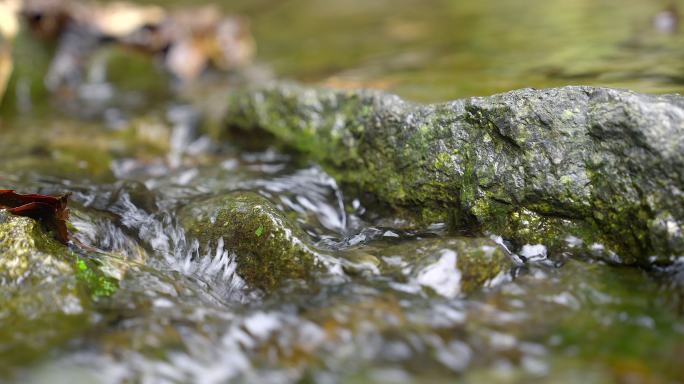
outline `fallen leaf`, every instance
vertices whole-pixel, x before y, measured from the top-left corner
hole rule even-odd
[[[69,214],[67,203],[69,194],[58,196],[54,196],[35,194],[19,194],[12,190],[0,190],[0,208],[6,209],[11,213],[15,215],[29,217],[42,222],[49,229],[54,231],[56,239],[64,244],[68,243],[68,233],[66,224]]]
[[[159,25],[163,21],[166,16],[162,8],[155,6],[143,6],[127,3],[115,2],[113,3],[103,4],[96,6],[84,7],[79,18],[82,23],[90,24],[97,28],[99,32],[112,38],[118,38],[123,37],[147,26]]]

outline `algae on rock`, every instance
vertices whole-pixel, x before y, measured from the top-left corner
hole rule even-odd
[[[307,237],[299,230],[276,208],[265,198],[253,192],[235,192],[194,202],[182,208],[179,214],[182,225],[190,235],[199,240],[202,246],[216,246],[220,243],[228,250],[235,253],[238,274],[254,287],[269,291],[280,285],[284,279],[294,279],[309,280],[317,270],[323,271],[335,267],[336,263],[329,256],[319,252],[303,240]]]
[[[235,92],[228,97],[224,126],[233,129],[263,129],[322,163],[333,176],[347,185],[372,193],[398,210],[416,215],[426,221],[445,221],[457,228],[468,228],[501,235],[520,245],[542,243],[553,248],[566,247],[566,239],[580,239],[588,250],[596,242],[606,246],[605,256],[622,263],[643,263],[669,260],[684,253],[684,98],[677,96],[650,96],[619,90],[575,86],[544,90],[524,89],[487,97],[478,97],[431,105],[409,103],[395,96],[369,90],[347,91],[300,87],[292,84],[276,84],[265,88]]]
[[[116,288],[115,282],[103,274],[95,267],[55,240],[41,228],[40,224],[32,219],[12,215],[5,210],[0,210],[0,288],[0,338],[4,340],[0,355],[0,372],[12,366],[12,362],[37,358],[53,346],[58,345],[89,326],[92,322],[87,313],[93,297],[111,295]]]
[[[371,244],[358,247],[333,250],[317,248],[310,244],[306,234],[290,221],[267,199],[253,192],[238,191],[193,202],[182,208],[179,213],[182,225],[191,237],[197,239],[206,251],[214,247],[223,247],[234,254],[238,274],[251,286],[271,292],[287,279],[311,280],[317,274],[346,272],[350,275],[379,274],[416,287],[425,286],[439,292],[442,277],[450,278],[451,287],[447,297],[470,293],[508,272],[513,266],[512,259],[493,240],[477,238],[459,238],[425,239],[407,244],[377,248]],[[396,261],[404,266],[398,268]]]

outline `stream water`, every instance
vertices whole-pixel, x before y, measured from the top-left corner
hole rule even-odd
[[[442,222],[419,228],[409,227],[386,210],[361,204],[362,199],[337,184],[320,166],[283,148],[267,136],[221,140],[204,135],[206,120],[179,94],[212,95],[205,84],[179,93],[150,61],[112,50],[102,52],[92,61],[88,80],[71,99],[47,94],[40,86],[50,52],[24,35],[16,46],[17,68],[2,109],[2,139],[0,143],[0,187],[45,194],[71,192],[71,228],[78,253],[109,266],[122,278],[114,295],[98,299],[67,320],[69,327],[37,322],[18,344],[0,337],[0,381],[48,383],[135,382],[382,383],[501,382],[684,383],[684,263],[648,269],[612,266],[585,257],[549,254],[540,246],[509,250],[505,242],[498,245],[516,263],[475,290],[465,291],[462,272],[455,268],[458,241],[475,241],[472,234],[450,234]],[[657,30],[652,21],[667,5],[656,1],[532,0],[524,3],[490,0],[473,2],[400,0],[388,1],[259,0],[219,2],[225,9],[249,15],[260,48],[254,78],[276,77],[340,87],[371,87],[385,89],[413,100],[433,101],[470,95],[484,95],[525,86],[543,87],[577,83],[628,88],[643,92],[681,92],[684,88],[684,38],[682,32]],[[188,234],[177,217],[184,205],[236,191],[251,191],[266,198],[305,235],[312,246],[340,259],[354,252],[369,261],[369,268],[322,275],[306,283],[292,281],[267,294],[250,286],[237,272],[235,253],[221,243],[203,244]],[[0,307],[0,324],[16,324]],[[231,80],[210,81],[228,87]],[[12,334],[9,325],[0,335]]]

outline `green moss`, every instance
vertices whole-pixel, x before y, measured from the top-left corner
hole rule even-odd
[[[263,226],[260,226],[256,229],[255,234],[258,238],[259,237],[263,234],[264,230]]]
[[[300,87],[290,84],[278,84],[258,91],[237,92],[229,98],[226,113],[227,125],[243,129],[263,128],[325,166],[327,171],[344,185],[352,185],[395,209],[400,216],[412,215],[418,220],[449,222],[455,230],[484,231],[500,234],[518,243],[542,243],[553,247],[562,245],[567,236],[581,237],[585,244],[601,243],[627,263],[644,262],[656,254],[666,259],[684,253],[684,237],[676,231],[663,235],[664,229],[656,223],[656,217],[668,217],[680,228],[684,215],[679,196],[667,184],[684,188],[678,175],[684,149],[657,139],[665,134],[679,135],[678,104],[669,99],[634,94],[624,91],[579,87],[539,90],[526,89],[484,98],[472,98],[439,105],[418,105],[405,102],[393,96],[366,90],[352,92]],[[615,127],[622,127],[618,136]]]
[[[93,299],[103,298],[112,296],[118,290],[119,286],[117,280],[103,273],[93,261],[76,256],[75,266],[77,279],[84,285]]]
[[[251,286],[269,291],[281,285],[286,279],[310,279],[315,271],[321,268],[317,251],[306,243],[306,235],[299,230],[277,209],[265,198],[257,194],[249,192],[236,192],[195,202],[188,205],[179,212],[182,224],[190,236],[198,239],[205,250],[218,244],[221,238],[225,248],[236,255],[237,271]]]
[[[96,261],[86,259],[80,256],[72,250],[55,240],[53,234],[44,230],[39,224],[31,219],[11,216],[4,210],[0,210],[0,248],[5,254],[0,265],[0,273],[6,274],[11,278],[18,278],[28,273],[35,268],[40,268],[40,263],[33,265],[38,259],[43,258],[54,261],[55,265],[59,265],[59,274],[68,276],[74,274],[84,290],[94,298],[109,296],[113,294],[118,287],[118,282],[101,271]]]
[[[25,364],[41,357],[53,347],[91,326],[86,312],[91,305],[88,286],[81,283],[77,277],[77,269],[73,262],[76,255],[65,246],[59,243],[34,220],[9,214],[6,210],[0,210],[0,289],[0,337],[4,342],[0,350],[0,372],[19,362]]]

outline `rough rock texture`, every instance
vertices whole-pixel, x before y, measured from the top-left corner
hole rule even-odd
[[[586,248],[596,243],[604,244],[611,260],[628,263],[663,261],[684,254],[684,194],[684,98],[677,96],[650,96],[619,90],[584,87],[569,87],[542,90],[524,89],[487,97],[479,97],[432,105],[412,104],[392,95],[371,91],[338,91],[277,84],[264,89],[233,93],[228,100],[226,126],[243,129],[262,128],[325,165],[328,171],[344,183],[374,194],[400,211],[413,213],[426,220],[448,220],[453,227],[468,227],[499,234],[521,245],[527,243],[542,243],[552,247],[565,246],[569,235],[581,239]]]

